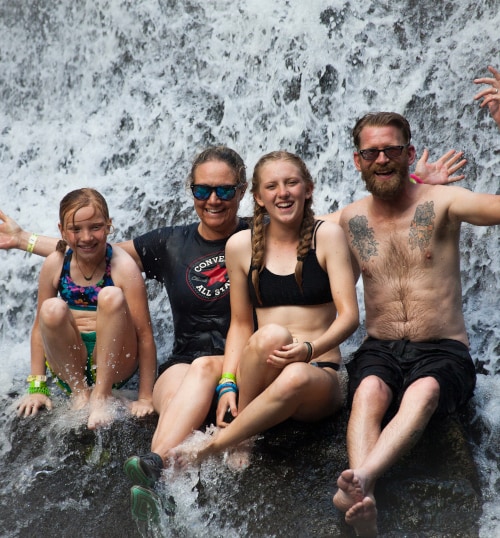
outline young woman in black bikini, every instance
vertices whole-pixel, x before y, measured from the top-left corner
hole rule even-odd
[[[315,220],[311,207],[313,184],[310,174],[300,158],[287,152],[274,152],[261,158],[255,167],[252,184],[254,199],[254,231],[242,231],[230,238],[226,247],[226,260],[230,281],[231,322],[226,343],[222,381],[218,388],[219,395],[239,393],[237,417],[214,435],[208,445],[199,450],[179,447],[174,454],[179,464],[184,465],[235,445],[291,417],[305,421],[315,421],[335,413],[341,407],[342,395],[337,371],[341,361],[339,346],[358,326],[358,310],[354,279],[347,242],[339,225]],[[244,466],[248,463],[249,449],[241,446],[228,460],[235,466]],[[254,333],[254,307],[259,329]]]

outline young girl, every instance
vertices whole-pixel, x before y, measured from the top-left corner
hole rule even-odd
[[[339,346],[358,326],[358,309],[349,251],[342,229],[336,224],[315,220],[311,207],[313,183],[308,170],[300,158],[287,152],[273,152],[261,158],[255,168],[252,183],[254,202],[254,229],[237,233],[227,241],[226,260],[230,282],[231,321],[225,349],[223,374],[216,392],[226,409],[234,407],[239,390],[237,417],[227,425],[219,415],[218,423],[225,427],[217,432],[206,447],[199,451],[179,447],[172,452],[177,462],[183,465],[239,443],[291,417],[305,421],[315,421],[335,413],[341,407],[342,397],[337,371],[341,362]],[[233,465],[242,466],[248,464],[248,448],[235,453],[231,458]],[[253,308],[256,312],[258,330],[254,332]]]
[[[31,374],[28,378],[28,393],[18,405],[18,414],[25,416],[36,415],[41,407],[52,408],[50,392],[46,384],[46,364],[58,379],[58,383],[72,395],[74,409],[81,409],[89,403],[88,427],[92,429],[109,424],[113,420],[112,389],[124,384],[139,367],[140,382],[138,400],[131,404],[131,410],[135,417],[153,413],[152,394],[156,371],[156,353],[144,280],[134,260],[123,250],[106,242],[112,225],[105,199],[95,189],[85,188],[69,192],[60,203],[59,227],[63,241],[59,242],[57,250],[47,257],[40,272],[37,311],[31,335]]]

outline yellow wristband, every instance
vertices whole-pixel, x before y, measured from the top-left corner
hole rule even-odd
[[[32,254],[34,250],[38,238],[38,234],[34,233],[32,233],[28,241],[28,243],[26,251],[30,254]]]
[[[34,387],[40,387],[42,383],[45,384],[47,380],[47,376],[45,375],[29,375],[26,380],[27,382],[31,384],[32,383]]]

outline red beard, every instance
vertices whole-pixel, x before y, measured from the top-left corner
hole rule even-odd
[[[392,166],[390,169],[380,169],[362,170],[361,173],[367,189],[373,196],[386,200],[394,199],[403,189],[405,181],[408,180],[407,173],[403,173],[403,170],[399,167]],[[393,176],[387,180],[382,180],[375,174],[382,171],[392,172]]]

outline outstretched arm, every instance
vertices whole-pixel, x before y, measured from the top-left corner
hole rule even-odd
[[[57,238],[41,235],[23,230],[17,222],[0,210],[0,248],[5,250],[16,249],[36,254],[45,257],[55,251],[59,240]],[[142,261],[135,249],[134,242],[131,240],[117,244],[133,258],[141,271],[143,271]]]
[[[47,256],[51,253],[55,251],[58,239],[28,232],[22,229],[18,223],[0,210],[0,249],[17,249],[27,251],[43,256]]]
[[[415,175],[419,177],[423,183],[430,184],[449,184],[463,179],[465,175],[452,175],[466,164],[467,160],[462,158],[464,153],[453,150],[448,151],[436,161],[432,163],[428,162],[429,153],[427,149],[424,149],[422,156],[417,163],[415,170]]]
[[[500,72],[491,66],[488,66],[488,69],[494,78],[479,78],[474,80],[474,84],[488,84],[489,86],[478,93],[474,96],[474,100],[478,100],[483,99],[480,104],[480,108],[487,106],[491,115],[500,129]]]

